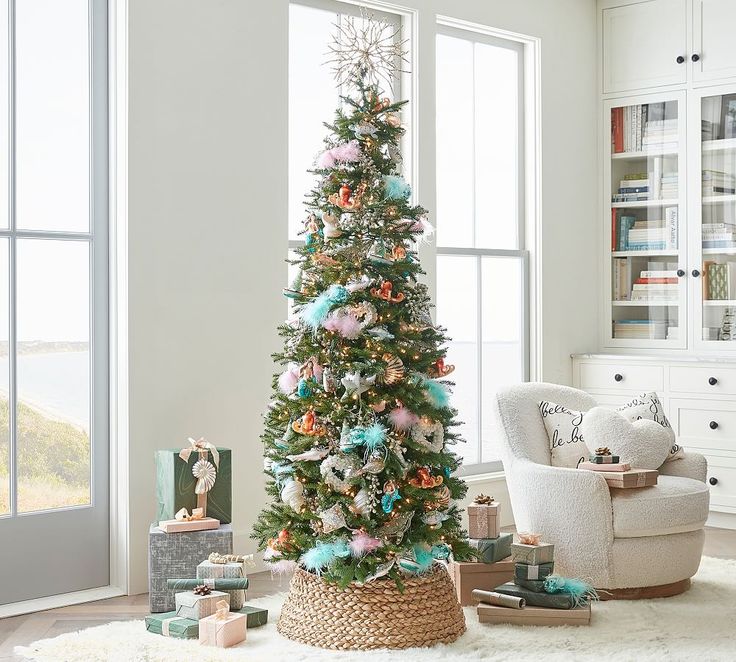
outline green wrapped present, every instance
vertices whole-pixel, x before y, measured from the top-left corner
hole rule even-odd
[[[167,588],[174,590],[191,590],[200,585],[205,585],[212,589],[219,591],[226,591],[247,589],[249,580],[246,578],[214,578],[192,579],[169,578],[167,581]]]
[[[191,447],[156,451],[156,493],[158,505],[157,521],[172,520],[183,507],[189,512],[198,507],[204,507],[206,516],[219,520],[221,524],[232,523],[232,472],[231,451],[227,448],[216,448],[204,440],[190,440]],[[210,484],[210,488],[198,495],[195,491],[198,481],[203,489]],[[198,465],[199,478],[194,476],[193,469],[200,461],[204,464]]]
[[[256,607],[246,605],[239,610],[233,610],[233,613],[245,614],[247,618],[246,624],[249,629],[261,626],[267,624],[268,614],[268,610]]]
[[[199,624],[197,620],[177,616],[175,611],[152,614],[145,617],[145,622],[146,630],[153,633],[180,639],[197,639],[199,634]]]
[[[548,562],[535,565],[530,565],[522,563],[515,564],[514,575],[516,579],[531,580],[542,580],[554,572],[554,562]]]
[[[501,533],[497,538],[477,539],[469,539],[468,544],[479,552],[479,560],[485,563],[493,563],[505,559],[511,555],[511,546],[513,539],[513,534],[509,533]]]
[[[575,607],[575,598],[567,593],[540,593],[517,585],[513,583],[505,583],[493,589],[499,593],[524,598],[528,605],[542,607],[561,609],[571,609]]]
[[[618,464],[620,461],[620,456],[616,455],[590,455],[590,462],[596,464]]]
[[[544,585],[544,580],[530,580],[522,579],[515,577],[513,582],[518,586],[528,589],[537,593],[541,593],[545,592]]]

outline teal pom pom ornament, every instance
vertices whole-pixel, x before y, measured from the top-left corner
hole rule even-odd
[[[384,183],[384,194],[387,199],[408,199],[411,192],[411,187],[401,176],[393,175],[386,175],[383,177]]]
[[[425,392],[426,399],[435,407],[440,409],[449,407],[449,388],[444,384],[427,378],[422,375],[418,375],[418,380]]]
[[[326,318],[333,307],[346,301],[349,295],[348,291],[343,285],[334,284],[301,309],[300,316],[306,326],[316,331]]]
[[[307,570],[313,572],[319,576],[336,558],[344,558],[350,555],[350,550],[346,541],[339,540],[332,543],[323,543],[318,541],[316,546],[305,552],[300,558],[301,565]]]
[[[589,601],[598,599],[598,595],[594,587],[590,584],[582,580],[573,578],[567,578],[553,574],[544,579],[544,590],[548,593],[564,593],[572,596],[576,607],[587,604]]]

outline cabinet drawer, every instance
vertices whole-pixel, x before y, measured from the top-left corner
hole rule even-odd
[[[662,391],[664,382],[662,366],[622,364],[624,363],[610,364],[590,364],[582,363],[580,367],[580,382],[582,390],[593,389],[599,389],[643,392],[648,391]]]
[[[736,508],[736,459],[724,457],[705,455],[708,462],[708,470],[707,479],[710,490],[710,500],[711,508],[716,507],[721,507]],[[711,483],[715,480],[716,484]]]
[[[670,366],[670,391],[674,393],[686,393],[716,395],[731,395],[736,394],[736,369],[730,368],[683,366]]]
[[[736,410],[709,408],[706,403],[702,406],[690,402],[687,406],[674,405],[676,413],[675,419],[672,423],[684,447],[695,445],[700,448],[731,450],[736,451]]]

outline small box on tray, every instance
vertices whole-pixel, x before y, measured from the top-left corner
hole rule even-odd
[[[224,648],[236,645],[246,640],[247,628],[247,616],[236,612],[230,612],[227,604],[219,603],[215,613],[200,620],[199,625],[199,640],[200,644]]]
[[[177,616],[188,618],[194,620],[200,620],[215,613],[217,609],[217,602],[224,601],[229,605],[229,594],[219,591],[211,591],[206,594],[198,594],[193,591],[184,592],[176,593],[175,597],[176,611]]]
[[[498,586],[513,579],[514,565],[510,560],[503,560],[495,563],[465,562],[451,562],[449,566],[450,575],[454,582],[459,603],[463,606],[471,605],[475,602],[472,597],[472,590],[477,589],[489,591],[493,590]]]
[[[185,639],[197,639],[199,631],[199,622],[196,620],[177,616],[176,611],[152,614],[145,617],[146,630],[153,633],[174,638]]]
[[[571,625],[589,625],[591,618],[591,606],[587,605],[572,609],[556,609],[533,606],[527,606],[523,609],[515,609],[484,604],[478,604],[478,617],[480,623],[508,624],[546,626]]]
[[[597,464],[616,464],[620,462],[620,457],[617,455],[613,455],[608,447],[600,447],[595,450],[595,453],[590,455],[590,462]]]
[[[630,469],[632,470],[621,472],[600,472],[606,481],[609,487],[618,488],[637,488],[657,485],[658,479],[658,470]]]
[[[471,539],[468,540],[469,545],[479,552],[479,560],[484,563],[493,563],[503,560],[511,555],[511,544],[513,540],[513,534],[509,533],[501,533],[497,538]]]
[[[220,521],[214,518],[203,516],[203,512],[200,508],[195,508],[191,515],[184,509],[176,513],[175,518],[170,520],[158,521],[158,528],[168,534],[217,529],[220,527]]]
[[[488,496],[480,494],[467,507],[469,538],[474,539],[482,539],[497,538],[500,533],[499,502]]]

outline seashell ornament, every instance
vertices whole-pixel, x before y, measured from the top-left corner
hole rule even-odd
[[[375,499],[366,488],[361,488],[353,498],[353,502],[350,507],[350,510],[355,514],[367,517],[374,509]]]
[[[384,353],[382,358],[387,364],[383,374],[383,382],[390,385],[396,383],[402,379],[405,373],[405,369],[401,359],[389,353]]]
[[[192,469],[192,474],[197,480],[195,487],[195,494],[204,494],[207,492],[214,486],[216,478],[216,470],[214,465],[207,460],[203,459],[199,459],[194,465]]]
[[[285,484],[281,491],[281,500],[293,509],[294,511],[299,512],[304,505],[305,501],[304,496],[304,487],[302,483],[291,478],[285,482]]]

